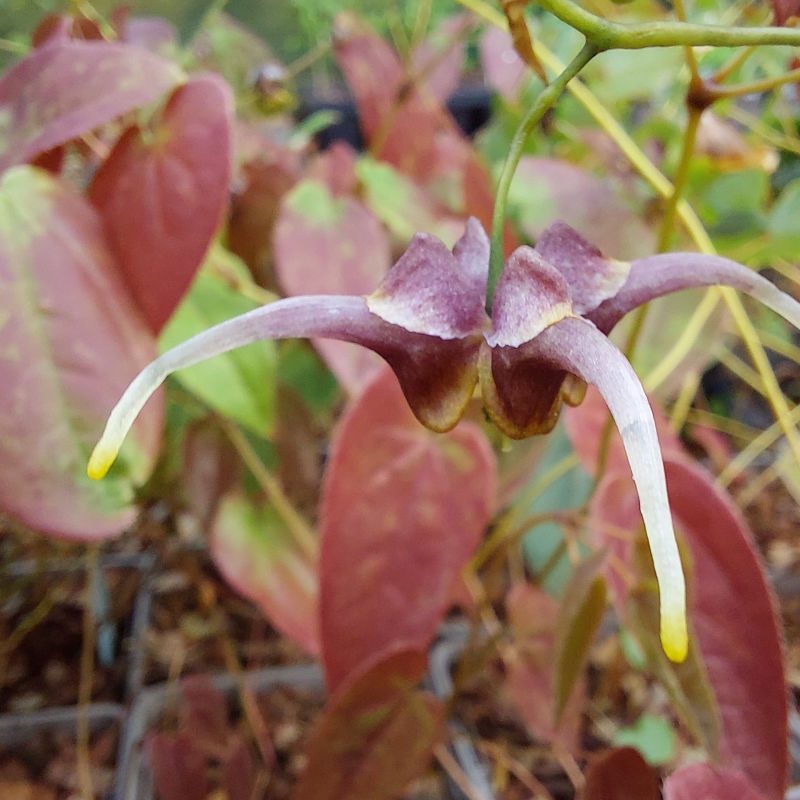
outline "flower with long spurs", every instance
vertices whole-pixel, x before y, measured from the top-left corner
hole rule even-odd
[[[557,222],[542,235],[535,248],[519,247],[507,261],[496,288],[491,317],[484,311],[490,246],[481,224],[471,218],[452,252],[436,237],[419,233],[371,296],[301,296],[282,299],[210,328],[160,356],[137,375],[111,413],[104,432],[89,461],[88,476],[101,479],[116,458],[121,442],[146,401],[170,372],[259,339],[323,337],[358,343],[375,351],[391,365],[419,422],[438,432],[455,426],[479,382],[486,411],[501,430],[514,439],[549,431],[556,422],[562,402],[579,403],[586,382],[597,385],[620,431],[635,482],[660,589],[661,638],[667,656],[680,662],[688,649],[684,579],[672,525],[658,440],[647,398],[630,364],[606,335],[627,312],[656,297],[685,288],[725,284],[747,292],[800,328],[800,305],[752,270],[724,258],[691,253],[653,255],[628,263],[606,258],[568,226]]]

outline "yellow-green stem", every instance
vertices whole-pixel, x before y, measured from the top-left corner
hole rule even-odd
[[[733,98],[753,94],[770,91],[791,82],[800,81],[800,68],[789,71],[783,75],[731,86],[721,86],[711,83],[707,84],[706,90],[710,97],[714,99]]]
[[[600,49],[642,49],[652,47],[691,46],[725,46],[780,45],[797,46],[800,42],[800,30],[783,27],[745,27],[696,24],[679,21],[674,22],[622,23],[609,21],[587,11],[570,0],[539,0],[539,5],[582,34]]]

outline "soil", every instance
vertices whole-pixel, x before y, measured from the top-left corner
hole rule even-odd
[[[5,800],[73,800],[80,796],[77,769],[76,741],[74,725],[57,729],[43,730],[29,736],[23,736],[18,744],[3,747],[0,756],[0,796]],[[120,729],[117,723],[106,725],[90,736],[89,751],[90,774],[94,800],[106,797],[110,791],[114,777]]]
[[[79,677],[75,669],[80,662],[83,638],[84,598],[87,580],[85,567],[77,566],[73,569],[53,568],[49,559],[43,566],[33,565],[33,572],[3,577],[0,593],[0,639],[10,650],[0,648],[0,713],[29,711],[59,706],[71,706],[78,702]],[[108,604],[99,627],[91,696],[93,701],[123,702],[128,668],[128,646],[134,602],[142,577],[137,569],[116,567],[101,569],[102,593]],[[12,646],[15,634],[19,636],[22,631],[27,631],[18,646]]]

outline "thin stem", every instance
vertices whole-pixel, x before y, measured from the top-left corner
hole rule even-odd
[[[791,82],[800,81],[800,67],[778,76],[730,86],[720,86],[710,82],[706,83],[705,90],[713,100],[736,97],[770,91]]]
[[[699,66],[694,51],[691,46],[685,46],[685,54],[687,63],[692,81],[700,81]],[[681,23],[686,23],[686,14],[683,0],[673,0],[673,8],[676,15]]]
[[[666,252],[670,247],[676,220],[678,203],[685,187],[694,154],[697,135],[702,116],[703,110],[689,106],[686,129],[683,136],[681,153],[673,182],[673,187],[668,199],[659,233],[658,244],[658,252]]]
[[[564,70],[542,91],[521,122],[512,139],[497,187],[492,223],[490,265],[487,289],[487,311],[491,312],[495,288],[503,267],[503,230],[508,193],[517,165],[523,152],[526,140],[534,128],[559,97],[567,85],[600,50],[587,42]]]
[[[754,46],[749,46],[738,51],[733,58],[724,65],[712,76],[711,81],[714,83],[721,83],[729,77],[741,67],[746,62],[749,57],[755,53],[757,48]]]
[[[652,47],[691,46],[725,46],[780,45],[797,46],[800,42],[800,31],[793,28],[757,26],[752,27],[720,26],[679,22],[619,23],[607,20],[589,12],[569,0],[539,0],[539,5],[585,36],[600,49],[640,49]]]

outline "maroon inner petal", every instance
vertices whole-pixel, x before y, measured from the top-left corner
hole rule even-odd
[[[519,439],[550,432],[557,421],[561,406],[561,388],[568,374],[562,369],[555,369],[543,364],[527,345],[519,348],[511,347],[482,348],[479,364],[479,373],[484,406],[497,427],[511,438]]]

